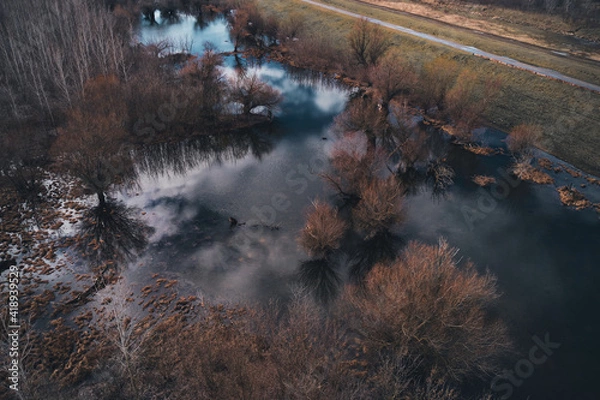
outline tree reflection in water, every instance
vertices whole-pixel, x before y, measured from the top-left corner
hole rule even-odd
[[[355,249],[350,253],[349,270],[349,276],[351,281],[357,284],[361,284],[369,271],[378,263],[387,263],[396,259],[398,253],[404,242],[401,237],[387,229],[376,233],[372,238],[361,241],[353,247]]]
[[[313,259],[301,262],[299,270],[299,277],[304,289],[313,294],[316,299],[325,305],[329,304],[337,295],[341,283],[341,279],[337,270],[335,262],[328,256],[323,258]]]
[[[216,135],[208,135],[179,142],[148,145],[136,151],[134,155],[139,172],[154,177],[176,175],[185,176],[189,170],[205,165],[219,165],[225,162],[234,161],[246,157],[249,153],[260,160],[266,154],[270,153],[274,147],[272,139],[266,134],[251,129],[229,133],[223,133]]]
[[[139,210],[132,207],[128,207],[121,201],[108,198],[104,201],[85,211],[79,230],[81,240],[77,243],[79,248],[87,258],[94,262],[96,266],[105,265],[104,272],[111,267],[115,267],[120,263],[133,260],[146,246],[148,242],[147,236],[152,230],[138,218]]]

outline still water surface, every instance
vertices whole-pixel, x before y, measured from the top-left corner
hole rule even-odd
[[[330,200],[332,193],[317,175],[328,169],[327,156],[332,140],[330,126],[335,116],[343,110],[350,92],[324,79],[313,80],[287,70],[277,63],[268,62],[252,68],[265,80],[282,92],[285,100],[278,111],[272,127],[219,138],[210,138],[152,149],[141,166],[141,187],[138,193],[121,195],[128,205],[144,209],[146,222],[156,229],[150,240],[149,250],[129,269],[132,276],[142,282],[154,272],[173,275],[183,284],[184,290],[226,301],[264,301],[270,298],[284,299],[290,296],[300,261],[307,258],[295,241],[304,221],[305,211],[316,197]],[[460,250],[459,256],[474,261],[482,271],[488,269],[497,276],[502,296],[501,311],[516,342],[516,353],[507,362],[507,368],[513,368],[519,359],[526,358],[533,344],[532,337],[548,334],[552,342],[561,342],[561,347],[514,391],[513,399],[598,399],[599,393],[595,383],[600,350],[597,340],[600,330],[599,312],[600,295],[595,283],[600,281],[600,227],[598,214],[592,210],[576,211],[563,207],[553,186],[514,182],[504,176],[510,160],[507,156],[478,156],[449,145],[447,161],[456,171],[455,183],[444,197],[434,196],[429,188],[421,187],[406,199],[407,221],[399,232],[405,241],[416,240],[432,243],[443,237]],[[204,41],[210,41],[222,51],[232,51],[224,19],[217,19],[201,29],[192,18],[184,17],[178,22],[141,26],[139,40],[192,38],[194,52],[201,53]],[[594,202],[600,202],[600,187],[592,185],[580,189],[585,180],[563,173],[553,174],[557,186],[572,184]],[[473,175],[492,175],[503,183],[491,192],[470,182]],[[481,133],[488,143],[501,147],[502,133],[485,130]],[[229,216],[247,225],[230,230]]]

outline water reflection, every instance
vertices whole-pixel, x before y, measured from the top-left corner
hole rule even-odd
[[[145,147],[134,155],[140,177],[138,194],[122,193],[122,199],[130,206],[139,207],[146,212],[145,221],[157,229],[149,239],[149,246],[140,259],[131,265],[130,275],[146,277],[148,270],[182,274],[181,279],[195,292],[226,299],[267,299],[275,295],[285,297],[291,292],[288,285],[296,275],[299,261],[303,256],[296,243],[296,236],[304,222],[301,210],[307,207],[312,198],[328,196],[319,175],[327,166],[327,160],[329,128],[334,116],[344,108],[348,91],[317,75],[312,82],[306,75],[289,73],[279,63],[243,63],[248,74],[255,74],[284,93],[284,99],[271,125],[252,130],[203,136],[178,143],[168,143]],[[241,225],[231,229],[230,218],[235,218]],[[232,68],[227,68],[225,74],[235,74]]]
[[[156,178],[173,175],[184,175],[188,172],[202,166],[211,166],[235,161],[243,158],[250,154],[258,160],[262,160],[265,155],[272,151],[274,146],[273,137],[263,132],[252,130],[245,130],[236,132],[202,136],[192,139],[179,142],[149,145],[137,150],[134,156],[140,174]]]
[[[329,257],[302,261],[299,267],[299,277],[301,282],[305,289],[324,305],[328,305],[337,295],[342,281],[336,268],[334,261]]]
[[[109,198],[85,211],[79,230],[79,236],[78,247],[86,257],[93,261],[96,266],[104,265],[116,267],[117,263],[133,260],[146,246],[148,242],[147,237],[152,231],[148,226],[139,219],[140,210],[132,207],[128,207],[124,202]]]
[[[383,230],[378,232],[370,239],[360,241],[353,246],[353,250],[350,252],[349,269],[349,276],[351,281],[357,284],[361,284],[368,273],[377,263],[388,263],[394,260],[397,256],[404,242],[399,235],[389,230]]]
[[[240,67],[255,69],[263,78],[283,92],[285,99],[272,127],[276,135],[264,135],[271,143],[270,150],[253,152],[249,143],[228,149],[221,143],[204,145],[224,150],[210,156],[198,151],[197,161],[185,160],[195,151],[159,150],[142,162],[139,196],[121,195],[128,206],[137,206],[147,212],[144,220],[157,231],[149,237],[149,246],[134,270],[142,280],[155,271],[169,271],[194,291],[228,300],[247,299],[262,300],[289,295],[287,285],[297,277],[298,266],[305,255],[297,248],[295,239],[304,222],[302,212],[313,198],[330,196],[317,175],[327,164],[330,142],[329,124],[343,108],[349,93],[312,74],[287,70],[274,63],[240,63]],[[403,243],[398,237],[436,243],[441,236],[461,250],[460,256],[473,260],[482,271],[489,268],[499,278],[504,316],[523,352],[531,347],[531,335],[549,332],[570,349],[553,354],[550,369],[540,368],[530,380],[540,398],[570,398],[576,388],[585,388],[594,378],[594,362],[599,357],[593,333],[600,329],[594,308],[600,301],[595,282],[599,279],[600,231],[595,211],[576,212],[562,207],[553,187],[521,183],[497,199],[470,180],[475,175],[488,175],[501,179],[510,159],[502,155],[487,157],[465,151],[435,139],[417,158],[412,195],[406,197],[406,222],[399,232],[385,232],[358,246],[352,254],[352,276],[361,277],[379,260],[395,256]],[[200,35],[193,20],[182,19],[181,23],[168,26],[143,27],[142,34],[147,38],[172,28],[174,34],[197,35],[194,43],[199,52],[206,39],[219,44],[222,51],[232,51],[224,23],[220,28],[223,36],[211,37],[214,22]],[[320,260],[310,260],[300,267],[301,277],[307,285],[327,298],[335,294],[336,268]],[[447,195],[432,202],[433,184],[425,185],[429,161],[442,158],[456,173],[454,184],[445,191]],[[230,216],[242,222],[265,219],[281,227],[278,231],[245,227],[230,229]],[[591,198],[600,198],[599,188],[589,185],[583,191]],[[575,181],[564,172],[553,176],[562,185]],[[481,218],[469,222],[468,215],[473,209]],[[575,374],[566,369],[571,365],[580,365]],[[404,186],[411,180],[402,175]],[[575,179],[576,186],[587,182]]]
[[[150,20],[143,21],[138,32],[138,38],[141,43],[147,44],[153,42],[168,41],[176,45],[183,43],[191,43],[190,52],[194,54],[202,54],[204,43],[209,42],[213,44],[221,52],[229,52],[233,51],[234,47],[229,38],[228,24],[226,20],[223,16],[215,15],[214,18],[209,14],[203,14],[202,18],[198,18],[188,15],[180,15],[178,19],[172,20],[159,18],[158,13],[155,18],[155,24]]]

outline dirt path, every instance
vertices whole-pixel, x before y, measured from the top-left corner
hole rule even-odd
[[[335,12],[355,18],[364,18],[373,23],[399,32],[440,44],[486,59],[515,68],[527,71],[550,79],[554,79],[581,88],[600,93],[600,86],[571,77],[550,69],[539,67],[524,63],[511,58],[502,56],[487,52],[471,46],[466,46],[456,42],[444,39],[401,26],[389,23],[384,21],[348,11],[337,7],[327,5],[311,0],[302,0],[303,2]]]

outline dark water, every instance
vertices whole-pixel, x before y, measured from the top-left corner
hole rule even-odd
[[[343,108],[350,92],[324,81],[315,81],[286,71],[280,64],[267,63],[256,69],[260,76],[282,91],[285,98],[272,128],[151,149],[141,166],[141,187],[138,194],[122,195],[127,204],[143,208],[145,221],[156,229],[147,252],[130,269],[130,274],[141,283],[156,271],[179,279],[185,290],[223,300],[261,301],[289,296],[296,278],[299,264],[306,256],[295,242],[303,223],[306,209],[316,197],[328,199],[332,194],[317,174],[327,169],[327,156],[332,140],[328,129],[334,118]],[[506,369],[517,370],[513,384],[498,380],[498,395],[509,395],[508,385],[514,389],[510,399],[598,399],[600,394],[595,382],[600,350],[596,340],[600,333],[599,313],[600,295],[595,285],[600,281],[600,220],[594,210],[574,211],[561,205],[554,186],[515,182],[506,172],[510,159],[506,156],[478,156],[450,145],[447,162],[456,170],[455,183],[444,197],[433,196],[430,188],[422,187],[406,199],[408,215],[400,233],[404,239],[435,243],[441,236],[460,249],[459,255],[474,262],[482,271],[488,269],[496,275],[502,292],[501,311],[516,342],[516,353],[507,360]],[[204,31],[198,29],[193,20],[185,18],[180,23],[141,27],[141,41],[162,35],[188,35],[194,39],[194,51],[200,51],[204,40],[209,39],[222,50],[231,50],[223,20],[216,20]],[[534,337],[561,344],[544,362],[536,365],[527,361]],[[594,202],[600,202],[600,186],[579,187],[585,179],[552,173],[557,185],[572,184]],[[498,185],[483,190],[470,181],[473,175],[490,175],[498,178]],[[490,144],[499,145],[503,134],[486,130],[483,134]],[[230,230],[229,216],[246,225]]]

